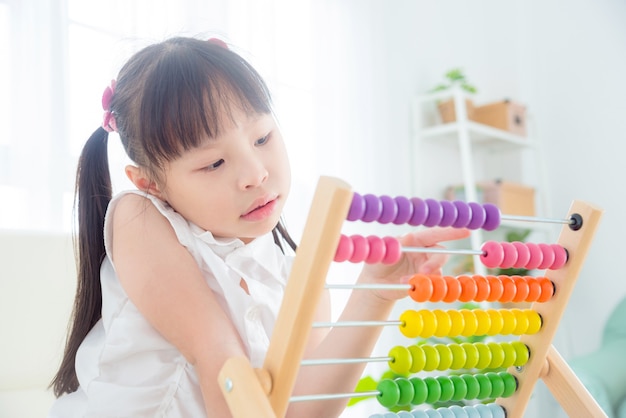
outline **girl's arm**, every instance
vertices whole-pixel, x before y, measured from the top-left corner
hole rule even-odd
[[[381,333],[382,327],[349,327],[327,331],[312,330],[307,349],[307,358],[346,358],[369,357]],[[334,393],[353,392],[365,366],[363,363],[349,365],[309,366],[300,368],[294,394]],[[439,272],[447,257],[440,254],[405,253],[399,262],[393,265],[366,265],[358,279],[358,283],[401,283],[401,279],[418,272],[426,274]],[[406,290],[393,291],[355,290],[348,300],[338,321],[387,320],[396,301],[408,295]],[[408,234],[401,238],[401,246],[436,247],[439,242],[453,240],[467,237],[469,232],[465,230],[432,228],[416,233]],[[342,400],[303,402],[289,405],[288,415],[295,417],[337,416],[343,411],[348,400]],[[329,315],[327,299],[325,297],[315,320],[328,321]]]
[[[217,375],[224,361],[229,357],[244,355],[243,345],[230,319],[221,308],[212,291],[206,283],[197,264],[187,249],[180,244],[170,224],[146,198],[132,194],[122,198],[115,210],[113,221],[112,257],[120,282],[131,300],[155,329],[180,350],[189,363],[194,365],[198,374],[208,417],[225,417],[230,415],[218,385]]]

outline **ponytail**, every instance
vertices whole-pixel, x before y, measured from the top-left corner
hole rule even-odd
[[[75,250],[77,261],[77,289],[63,358],[59,369],[51,383],[54,393],[57,397],[77,390],[79,384],[75,368],[75,359],[78,348],[90,330],[101,317],[102,297],[100,281],[100,272],[101,264],[106,254],[104,243],[104,222],[106,209],[112,197],[112,190],[108,164],[107,146],[108,132],[102,128],[98,128],[90,137],[84,147],[78,163],[75,191],[75,209],[78,215],[78,230]]]

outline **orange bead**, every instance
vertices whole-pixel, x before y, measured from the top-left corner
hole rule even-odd
[[[447,284],[445,280],[442,276],[435,275],[431,275],[430,278],[433,286],[433,290],[430,299],[431,302],[439,302],[443,300],[446,295],[447,291]]]
[[[468,302],[474,300],[477,292],[477,286],[475,281],[469,276],[465,275],[458,276],[458,279],[462,287],[462,291],[458,301],[464,302]]]
[[[515,296],[516,290],[515,283],[512,278],[508,276],[501,275],[498,276],[502,283],[503,287],[503,292],[499,300],[500,302],[504,303],[511,302]]]
[[[447,292],[443,299],[443,302],[450,303],[457,301],[461,295],[462,289],[460,282],[456,278],[452,276],[444,276],[447,286]]]
[[[474,299],[477,302],[481,302],[486,301],[490,293],[490,287],[489,282],[487,278],[481,275],[473,275],[472,277],[476,284],[477,288],[477,292]]]
[[[427,301],[431,298],[433,291],[433,285],[431,280],[428,276],[420,274],[414,274],[409,280],[409,284],[411,285],[411,289],[409,291],[409,295],[415,302],[422,303]]]
[[[523,277],[519,276],[513,276],[512,278],[515,284],[516,288],[516,292],[512,300],[515,303],[519,303],[525,301],[530,291],[528,282]]]
[[[526,298],[525,302],[535,302],[540,298],[542,291],[541,285],[539,281],[535,278],[530,276],[524,276],[529,286],[529,292]]]
[[[499,300],[502,295],[504,288],[501,280],[497,277],[488,275],[486,277],[489,283],[490,292],[486,301],[490,302],[500,301]]]
[[[541,303],[549,301],[555,293],[555,286],[553,282],[545,277],[539,279],[542,291],[540,296],[536,301]]]

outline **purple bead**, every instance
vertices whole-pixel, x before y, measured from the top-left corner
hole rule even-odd
[[[453,202],[453,203],[457,210],[457,217],[455,221],[452,226],[455,228],[465,228],[470,223],[471,219],[471,210],[468,204],[463,201],[458,200]]]
[[[475,230],[480,228],[484,225],[486,218],[486,212],[482,205],[475,202],[468,203],[471,213],[471,218],[470,222],[467,226],[468,229]]]
[[[410,201],[412,205],[413,209],[412,215],[408,222],[412,226],[418,226],[423,224],[427,218],[429,209],[425,201],[419,198],[411,198]]]
[[[401,225],[407,223],[411,217],[413,213],[413,207],[411,203],[408,198],[401,196],[395,197],[395,201],[398,211],[395,220],[392,222],[397,225]]]
[[[443,216],[440,222],[439,221],[439,226],[443,227],[447,227],[453,225],[456,220],[457,216],[457,208],[452,202],[448,201],[441,201],[440,204],[442,208],[443,212]]]
[[[372,194],[364,194],[365,204],[365,212],[362,218],[362,222],[372,222],[378,220],[382,212],[382,203],[380,199],[376,196]]]
[[[486,213],[486,220],[483,225],[483,229],[487,231],[492,231],[498,228],[500,224],[500,211],[497,206],[493,204],[488,203],[483,205]]]
[[[441,205],[438,200],[432,199],[426,199],[426,203],[429,209],[428,216],[423,226],[430,227],[438,226],[443,217],[443,210]]]
[[[382,204],[382,212],[378,220],[378,222],[382,224],[386,224],[391,222],[395,220],[398,212],[398,208],[394,199],[386,195],[380,196],[380,200]]]
[[[363,216],[365,212],[365,201],[363,197],[359,194],[355,192],[353,196],[351,204],[347,218],[348,221],[356,221],[360,220]]]

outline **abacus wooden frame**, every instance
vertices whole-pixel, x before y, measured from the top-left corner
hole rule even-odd
[[[347,217],[353,194],[348,184],[333,177],[321,177],[319,181],[290,276],[264,364],[261,369],[253,369],[246,357],[230,358],[223,366],[217,379],[233,416],[239,418],[254,416],[262,418],[277,418],[285,415],[318,303],[324,288],[327,274],[334,257],[343,224]],[[579,213],[583,220],[582,228],[575,230],[564,224],[557,243],[567,249],[569,257],[566,266],[558,270],[548,270],[546,275],[555,285],[555,296],[547,303],[535,303],[530,307],[539,313],[543,320],[542,328],[537,334],[521,336],[520,340],[531,349],[529,362],[521,369],[512,367],[508,370],[518,379],[518,388],[513,396],[496,401],[507,410],[507,418],[522,418],[537,381],[540,377],[569,416],[583,416],[606,417],[606,415],[552,345],[552,341],[587,254],[603,211],[582,201],[573,201],[568,214]]]

